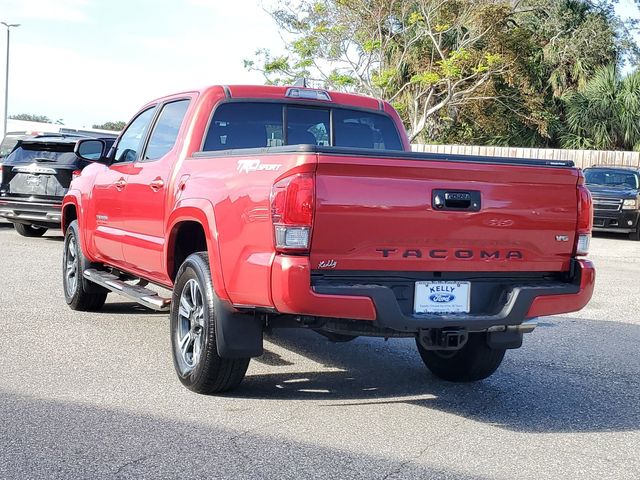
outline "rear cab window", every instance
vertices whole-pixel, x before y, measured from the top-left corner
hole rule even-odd
[[[284,103],[232,101],[219,105],[213,115],[203,146],[203,151],[274,147],[289,145],[308,145],[345,147],[383,150],[403,150],[401,139],[392,119],[385,114],[362,110],[324,106],[314,106]]]

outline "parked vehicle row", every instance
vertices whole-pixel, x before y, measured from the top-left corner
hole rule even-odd
[[[263,331],[274,328],[309,328],[335,341],[349,341],[359,336],[414,337],[423,362],[438,377],[452,381],[476,381],[490,376],[500,365],[507,349],[520,348],[524,333],[534,330],[537,317],[580,310],[591,299],[596,273],[587,256],[593,220],[592,201],[582,173],[570,162],[412,153],[400,118],[388,103],[366,97],[295,86],[216,86],[172,95],[148,103],[134,117],[112,147],[106,139],[75,140],[75,156],[90,163],[73,181],[62,204],[62,227],[65,234],[62,277],[66,302],[75,310],[100,310],[109,292],[120,293],[152,309],[169,311],[172,353],[178,377],[186,387],[203,394],[229,390],[240,384],[251,358],[261,355]],[[170,299],[147,287],[150,283],[172,290]]]
[[[91,160],[81,158],[74,154],[76,142],[86,136],[63,134],[43,134],[34,136],[29,135],[11,139],[13,146],[0,165],[0,217],[12,222],[17,232],[23,236],[34,237],[43,235],[49,228],[60,228],[62,200],[72,181]],[[106,145],[112,145],[117,135],[103,136],[101,140]],[[99,151],[95,155],[96,160],[99,156]]]

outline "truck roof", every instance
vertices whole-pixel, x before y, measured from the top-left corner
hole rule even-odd
[[[294,100],[302,99],[307,100],[316,101],[320,104],[330,103],[359,108],[363,108],[375,110],[384,110],[384,106],[386,102],[375,98],[357,94],[352,94],[321,89],[293,86],[253,85],[214,85],[198,89],[177,92],[167,96],[156,99],[148,103],[153,103],[183,93],[197,92],[203,94],[212,90],[217,90],[223,93],[227,98],[246,98],[272,100],[285,100],[288,98]],[[316,99],[305,97],[288,97],[287,94],[291,90],[295,90],[307,92],[323,92],[327,94],[330,100],[322,99]]]

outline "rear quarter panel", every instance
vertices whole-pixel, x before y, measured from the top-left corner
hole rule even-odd
[[[270,289],[271,267],[275,253],[273,243],[273,231],[270,215],[270,201],[271,185],[282,177],[301,172],[314,172],[316,154],[289,154],[264,156],[248,155],[229,156],[213,154],[207,157],[189,157],[183,162],[182,173],[190,176],[181,197],[185,201],[207,198],[212,204],[215,223],[210,232],[213,236],[211,244],[217,244],[221,274],[229,299],[236,305],[273,307]],[[269,170],[245,171],[246,162],[270,165]]]

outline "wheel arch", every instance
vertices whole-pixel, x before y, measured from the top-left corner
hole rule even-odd
[[[62,209],[61,218],[61,227],[63,234],[64,234],[73,220],[78,220],[78,210],[76,204],[73,202],[68,202],[63,205]]]
[[[191,254],[204,248],[208,252],[213,286],[219,298],[230,300],[226,290],[222,273],[213,206],[207,199],[190,199],[181,202],[172,212],[168,221],[164,257],[167,276],[173,283],[181,263]]]

